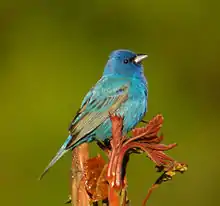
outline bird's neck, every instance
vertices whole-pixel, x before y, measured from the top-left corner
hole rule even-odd
[[[141,74],[130,76],[128,76],[120,74],[105,74],[102,76],[109,78],[116,78],[123,79],[127,79],[133,81],[131,80],[139,81],[145,84],[147,83],[147,81],[143,73]]]

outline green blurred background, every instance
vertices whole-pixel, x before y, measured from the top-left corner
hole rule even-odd
[[[220,141],[217,127],[220,122],[219,117],[220,89],[220,48],[219,1],[197,0],[156,0],[118,1],[106,0],[86,1],[23,1],[0,1],[0,76],[1,140],[0,159],[1,163],[0,176],[0,205],[38,206],[50,205],[57,206],[62,205],[68,195],[69,181],[70,153],[57,163],[47,176],[41,181],[36,181],[39,175],[68,135],[67,130],[70,121],[76,112],[85,94],[96,82],[102,74],[103,68],[111,51],[120,48],[130,49],[136,52],[148,53],[149,59],[144,63],[145,71],[149,84],[149,111],[144,119],[149,119],[158,113],[162,113],[166,119],[162,130],[165,136],[165,143],[177,142],[179,146],[168,153],[174,157],[189,164],[189,171],[183,175],[178,175],[170,182],[163,184],[150,198],[149,205],[210,206],[219,205],[219,147]],[[129,196],[134,206],[140,205],[149,187],[158,176],[154,169],[154,165],[144,156],[132,156],[128,170]],[[93,143],[91,147],[93,156],[99,151]]]

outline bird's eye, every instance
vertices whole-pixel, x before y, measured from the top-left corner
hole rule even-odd
[[[128,59],[124,59],[124,63],[126,64],[130,61]]]

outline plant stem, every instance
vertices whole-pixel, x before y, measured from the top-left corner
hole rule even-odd
[[[147,202],[149,199],[153,191],[154,190],[160,185],[158,184],[153,184],[152,186],[148,191],[148,193],[146,197],[143,202],[142,206],[144,206],[148,203]]]
[[[89,156],[89,152],[88,145],[87,143],[84,143],[73,150],[72,155],[72,166],[71,170],[72,172],[72,183],[71,187],[72,192],[71,193],[72,205],[75,206],[88,206],[90,205],[89,200],[89,198],[85,190],[85,188],[82,180],[84,169],[84,163],[88,160]]]
[[[112,206],[120,206],[120,198],[119,193],[118,195],[115,189],[115,188],[110,185],[109,186],[109,196],[108,194],[109,201],[109,205]]]

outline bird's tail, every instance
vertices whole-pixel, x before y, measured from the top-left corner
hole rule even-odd
[[[65,142],[54,157],[45,169],[41,175],[40,175],[39,179],[40,181],[43,177],[54,164],[69,150],[66,150],[66,147],[69,142],[72,138],[72,137],[70,134]]]

